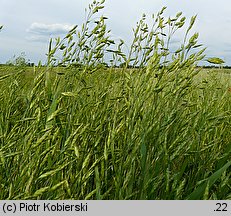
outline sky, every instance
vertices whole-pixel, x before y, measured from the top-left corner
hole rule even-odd
[[[44,62],[46,58],[48,47],[49,38],[62,37],[76,24],[81,26],[84,20],[85,14],[85,10],[92,1],[88,0],[41,0],[37,1],[31,0],[0,0],[0,25],[4,26],[0,34],[0,63],[4,63],[23,52],[30,61],[36,63],[40,60]],[[132,29],[144,12],[148,17],[160,11],[163,6],[167,7],[165,14],[166,17],[172,16],[181,11],[189,20],[192,15],[197,15],[196,23],[192,31],[199,32],[199,42],[207,48],[205,53],[207,57],[218,57],[225,60],[225,65],[231,65],[231,1],[227,0],[141,0],[106,0],[103,12],[108,18],[107,23],[108,28],[112,30],[112,36],[117,39],[120,38],[124,39],[126,43],[130,43],[132,36]]]

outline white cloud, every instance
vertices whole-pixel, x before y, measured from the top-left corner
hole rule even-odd
[[[49,42],[49,38],[52,37],[61,36],[59,35],[65,34],[74,27],[74,25],[66,24],[54,23],[56,24],[49,24],[34,22],[34,24],[33,22],[27,30],[26,30],[30,35],[25,37],[27,41],[34,42],[38,42],[47,43]]]
[[[55,35],[64,34],[66,33],[73,28],[73,25],[67,24],[58,24],[60,23],[52,24],[47,24],[34,22],[34,23],[30,24],[32,25],[27,30],[27,32],[38,35]]]
[[[141,18],[143,12],[148,15],[155,14],[164,6],[168,6],[164,16],[174,16],[177,12],[182,11],[184,16],[189,20],[191,16],[197,14],[198,16],[192,32],[199,32],[199,42],[209,49],[206,51],[211,56],[226,57],[227,64],[231,65],[231,57],[229,51],[231,48],[230,42],[231,34],[230,22],[231,24],[231,1],[223,0],[218,1],[212,0],[196,0],[192,1],[178,0],[171,1],[155,0],[146,0],[142,1],[138,0],[120,0],[114,1],[106,0],[104,12],[108,15],[109,19],[107,21],[108,26],[112,31],[112,37],[116,39],[122,38],[129,44],[133,37],[132,28],[136,26],[136,22]],[[6,40],[6,42],[1,42],[1,52],[0,61],[10,54],[13,55],[16,51],[20,52],[32,53],[31,50],[33,46],[33,53],[37,54],[37,59],[40,60],[41,56],[45,54],[48,43],[50,37],[61,37],[67,33],[72,26],[68,23],[81,25],[84,20],[85,15],[84,10],[92,0],[77,1],[75,0],[48,0],[33,1],[29,0],[18,1],[12,0],[0,0],[0,7],[2,10],[0,14],[0,22],[4,25],[4,29],[0,34],[0,41]],[[182,34],[178,34],[176,38],[172,38],[171,45],[178,45],[178,40],[182,43]]]

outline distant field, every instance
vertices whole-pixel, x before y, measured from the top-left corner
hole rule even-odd
[[[201,68],[197,70],[201,71],[194,78],[195,82],[200,82],[204,80],[215,81],[217,82],[217,84],[222,86],[223,87],[231,87],[231,69],[221,69],[213,68],[207,69]],[[44,69],[40,69],[32,67],[28,67],[18,68],[14,66],[0,66],[0,75],[2,76],[8,74],[16,73],[20,71],[21,70],[23,70],[23,73],[22,73],[26,80],[31,81],[35,78],[35,77],[40,71],[44,70],[45,67],[42,68]],[[51,73],[52,74],[54,75],[58,73],[62,73],[61,74],[66,72],[66,69],[62,67],[55,67],[57,68],[52,68]],[[117,74],[115,73],[122,70],[118,68],[116,69],[108,69],[104,70],[103,74],[111,73],[112,70],[114,74]],[[132,72],[133,69],[128,69]],[[139,69],[134,69],[134,71],[136,71]]]
[[[218,85],[222,85],[226,87],[229,86],[231,86],[231,69],[202,69],[201,71],[195,78],[199,80],[203,79],[207,79],[211,81],[213,80],[217,82]]]

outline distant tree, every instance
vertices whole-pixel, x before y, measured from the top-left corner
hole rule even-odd
[[[18,56],[16,58],[15,54],[12,59],[7,61],[6,64],[12,66],[26,66],[30,65],[29,61],[30,60],[26,59],[26,54],[23,52]]]
[[[33,67],[35,65],[32,61],[32,63],[28,63],[27,66]]]
[[[21,55],[16,58],[15,61],[15,65],[18,66],[26,66],[28,64],[26,58],[25,57],[25,53],[21,53]]]
[[[7,62],[6,60],[6,65],[11,66],[15,65],[13,64],[13,60],[8,60]],[[14,57],[13,56],[13,58],[14,58]]]

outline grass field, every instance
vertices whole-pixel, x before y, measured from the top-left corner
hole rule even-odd
[[[118,45],[110,39],[104,16],[98,17],[97,12],[103,8],[103,2],[94,1],[89,7],[89,12],[80,31],[75,27],[62,39],[50,40],[46,66],[27,67],[23,66],[0,66],[0,199],[124,199],[217,199],[222,200],[231,199],[231,78],[231,71],[223,69],[201,69],[195,66],[204,58],[204,50],[197,44],[198,34],[189,35],[196,18],[191,18],[181,46],[173,52],[169,49],[171,36],[185,25],[186,19],[180,12],[173,18],[163,18],[164,8],[153,19],[154,25],[150,28],[146,23],[144,14],[134,30],[134,38],[127,54],[123,53],[124,43],[121,39]],[[105,67],[104,61],[110,56],[112,66]]]
[[[26,69],[1,67],[1,79],[4,75],[11,74],[6,78],[1,80],[0,91],[0,154],[1,158],[0,171],[0,192],[1,199],[231,199],[230,178],[231,94],[228,90],[230,83],[229,74],[221,71],[207,71],[203,70],[195,77],[192,85],[188,86],[181,82],[177,83],[169,77],[165,79],[166,84],[158,90],[153,84],[155,80],[151,75],[134,72],[125,81],[122,72],[117,69],[109,71],[100,71],[84,77],[69,77],[68,73],[73,74],[67,69],[61,69],[66,75],[55,75],[58,69],[53,69],[50,88],[46,86],[46,68],[36,69],[35,73],[30,67]]]

